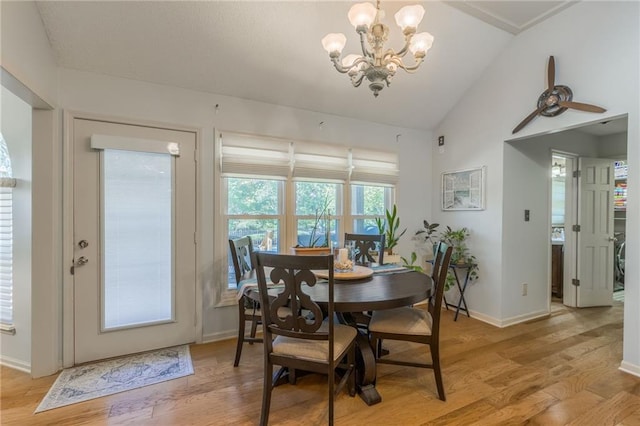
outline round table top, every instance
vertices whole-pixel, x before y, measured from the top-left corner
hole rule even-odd
[[[431,295],[433,289],[432,278],[422,273],[411,271],[407,272],[378,274],[362,280],[334,281],[334,307],[337,312],[351,312],[389,309],[406,306],[420,302],[426,299]],[[315,301],[319,303],[328,303],[328,285],[324,282],[320,282],[312,287],[305,286],[304,291]]]

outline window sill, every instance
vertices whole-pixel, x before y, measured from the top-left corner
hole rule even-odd
[[[4,334],[15,335],[16,333],[16,331],[15,326],[12,325],[0,324],[0,333]]]

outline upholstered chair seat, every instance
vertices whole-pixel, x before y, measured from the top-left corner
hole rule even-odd
[[[282,336],[277,336],[273,342],[273,354],[285,355],[313,361],[322,362],[328,361],[329,355],[329,342],[325,340],[304,340]],[[334,324],[334,361],[341,359],[349,348],[355,338],[357,333],[356,329],[350,326],[339,324]],[[317,332],[328,332],[328,323],[325,320]]]
[[[373,332],[414,335],[421,335],[426,336],[431,335],[433,322],[431,314],[425,310],[408,307],[403,307],[389,310],[374,311],[369,326],[369,330]]]

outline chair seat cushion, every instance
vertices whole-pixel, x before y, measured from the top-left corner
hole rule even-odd
[[[278,336],[273,340],[273,353],[279,355],[283,355],[316,361],[328,362],[329,341],[325,340],[311,340]],[[339,324],[334,324],[334,360],[340,359],[353,341],[357,334],[356,329],[350,326]],[[325,320],[318,331],[328,332],[328,324]]]
[[[368,328],[372,332],[412,335],[431,335],[432,331],[432,318],[428,311],[410,307],[403,307],[394,309],[374,311]]]

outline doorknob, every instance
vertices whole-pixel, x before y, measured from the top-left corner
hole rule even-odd
[[[88,243],[86,240],[81,240],[78,244],[80,248],[84,249],[84,248],[88,247],[89,244]]]
[[[608,241],[614,242],[617,242],[617,238],[615,237],[610,237],[609,236]]]
[[[86,257],[82,256],[78,258],[76,262],[76,265],[79,266],[85,265],[89,261]]]

